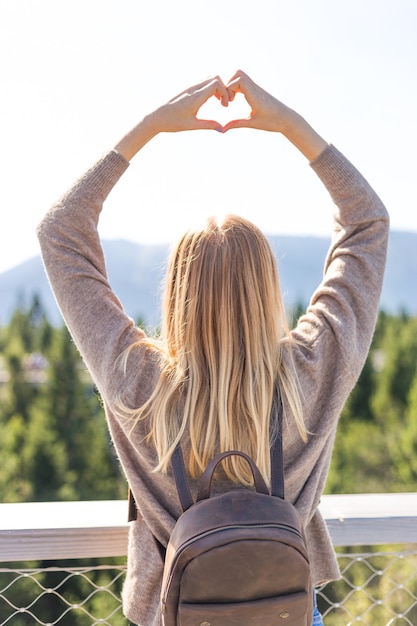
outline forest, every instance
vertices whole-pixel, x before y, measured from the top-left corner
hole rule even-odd
[[[8,324],[0,329],[0,502],[125,499],[127,487],[111,444],[98,394],[65,327],[51,325],[37,296],[28,306],[18,306]],[[325,493],[417,492],[417,317],[402,313],[393,315],[380,311],[370,353],[358,382],[347,402],[340,420],[332,463]],[[58,623],[82,625],[91,623],[82,616],[72,616],[68,622],[63,619]],[[0,602],[0,623],[5,623],[10,608]],[[17,626],[33,623],[22,615],[11,622]],[[53,603],[44,609],[50,613],[45,622],[55,622]],[[124,623],[122,616],[114,618],[111,623],[117,626]],[[417,579],[414,592],[417,596]]]

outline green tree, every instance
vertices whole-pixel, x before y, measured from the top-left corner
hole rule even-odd
[[[410,386],[407,405],[405,412],[404,424],[400,431],[398,439],[398,446],[393,450],[394,464],[394,470],[397,484],[399,488],[404,486],[410,491],[415,491],[417,488],[417,373]]]
[[[5,461],[0,469],[0,498],[5,501],[103,499],[126,497],[126,486],[111,445],[103,410],[98,395],[66,328],[54,328],[47,322],[39,298],[35,298],[28,310],[20,309],[15,312],[8,327],[2,331],[1,338],[3,366],[7,379],[0,390],[0,454]]]
[[[375,419],[386,426],[398,429],[403,423],[407,407],[410,388],[417,370],[417,318],[411,318],[404,315],[397,317],[392,317],[386,327],[385,332],[381,339],[379,351],[383,362],[379,371],[372,400],[373,411]]]
[[[413,390],[417,373],[417,319],[403,314],[396,316],[388,315],[382,312],[379,317],[371,348],[361,375],[343,410],[338,428],[331,467],[326,487],[326,493],[348,493],[413,490],[417,488],[416,473],[412,470],[413,464],[407,461],[417,445],[415,429],[416,419],[416,410]]]
[[[2,462],[0,469],[0,499],[10,502],[33,501],[126,498],[126,485],[111,445],[102,407],[94,386],[66,329],[52,327],[44,315],[40,301],[35,298],[29,309],[21,308],[15,311],[9,326],[0,330],[0,345],[3,383],[0,387],[0,455]],[[99,569],[90,573],[91,585],[79,576],[70,576],[63,589],[66,600],[72,600],[81,607],[65,613],[67,607],[54,593],[36,601],[36,607],[45,622],[86,626],[91,623],[90,613],[100,620],[116,611],[110,621],[114,626],[126,623],[119,610],[117,600],[104,592],[96,593],[98,586],[105,588],[111,577],[110,573]],[[42,570],[36,575],[36,582],[31,578],[19,577],[7,592],[7,597],[16,606],[29,606],[39,594],[39,584],[51,589],[59,576],[44,569],[52,566],[65,567],[65,562],[29,564]],[[14,609],[6,603],[0,603],[0,622],[9,621]],[[20,614],[12,617],[12,622],[23,626],[34,623],[31,615]],[[120,594],[122,578],[117,578],[112,591]],[[119,565],[124,559],[105,559]],[[13,564],[12,571],[20,565]],[[91,560],[85,567],[91,567]]]

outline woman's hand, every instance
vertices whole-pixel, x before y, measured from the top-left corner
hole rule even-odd
[[[174,132],[201,129],[222,130],[222,126],[217,121],[200,119],[197,116],[199,109],[213,96],[217,98],[223,106],[228,107],[230,96],[230,92],[219,77],[215,77],[207,80],[188,89],[182,92],[148,116],[149,122],[154,128],[156,132]]]
[[[124,157],[129,160],[153,137],[162,132],[175,132],[202,129],[213,129],[223,132],[237,128],[250,128],[283,133],[310,161],[317,157],[327,144],[307,123],[301,116],[268,93],[251,80],[244,72],[238,71],[226,86],[219,77],[208,79],[182,92],[147,116],[114,147]],[[225,107],[232,101],[237,93],[242,93],[251,108],[251,115],[246,119],[233,120],[223,127],[216,121],[200,119],[196,116],[202,105],[214,95]]]
[[[198,111],[205,102],[213,96],[217,98],[223,106],[228,106],[231,93],[218,76],[202,82],[182,92],[147,116],[114,147],[124,157],[129,160],[153,137],[162,132],[175,132],[202,129],[211,129],[222,131],[222,127],[217,121],[200,119],[197,116]]]
[[[252,128],[262,130],[284,133],[287,126],[293,122],[297,115],[294,111],[275,98],[260,87],[247,75],[241,71],[237,71],[227,85],[230,100],[232,102],[237,92],[243,94],[247,102],[251,108],[251,112],[249,118],[234,120],[225,125],[224,131],[236,128]]]
[[[229,92],[229,101],[233,100],[236,93],[242,93],[251,108],[251,113],[247,119],[234,120],[225,125],[223,131],[238,128],[250,128],[281,133],[297,147],[299,151],[311,161],[315,159],[325,148],[328,144],[300,115],[268,93],[260,87],[242,71],[238,71],[226,85]]]

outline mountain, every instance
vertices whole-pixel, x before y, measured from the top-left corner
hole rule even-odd
[[[152,327],[159,322],[159,306],[161,287],[169,246],[146,246],[123,240],[103,241],[109,280],[128,313],[135,319],[140,316]],[[276,256],[280,273],[280,280],[285,302],[289,309],[300,303],[305,305],[321,278],[329,240],[325,238],[289,236],[270,236],[269,240]],[[387,266],[380,307],[388,313],[406,312],[411,315],[417,315],[417,233],[394,231],[390,234]],[[6,324],[17,306],[27,305],[35,294],[39,295],[51,322],[59,324],[61,319],[44,272],[40,257],[36,257],[0,274],[0,324]]]

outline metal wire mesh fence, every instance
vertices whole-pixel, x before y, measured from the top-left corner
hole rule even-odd
[[[47,566],[43,564],[33,568],[25,567],[0,567],[0,624],[14,626],[32,626],[36,624],[47,626],[58,624],[62,626],[87,626],[101,624],[112,626],[126,626],[127,623],[122,614],[120,593],[125,570],[124,564],[112,564],[71,567],[61,566]]]
[[[44,626],[94,626],[100,624],[112,626],[129,626],[122,614],[120,595],[125,569],[123,560],[114,560],[110,563],[101,563],[93,565],[63,566],[40,564],[36,567],[0,567],[0,626],[32,626],[38,624]],[[338,554],[342,575],[341,579],[320,589],[318,593],[319,608],[323,615],[325,626],[417,626],[417,546],[390,548],[362,551],[356,548],[346,549]]]
[[[417,546],[397,548],[391,547],[380,550],[373,548],[363,551],[355,547],[337,555],[342,575],[341,579],[320,589],[318,603],[326,626],[417,626]]]

